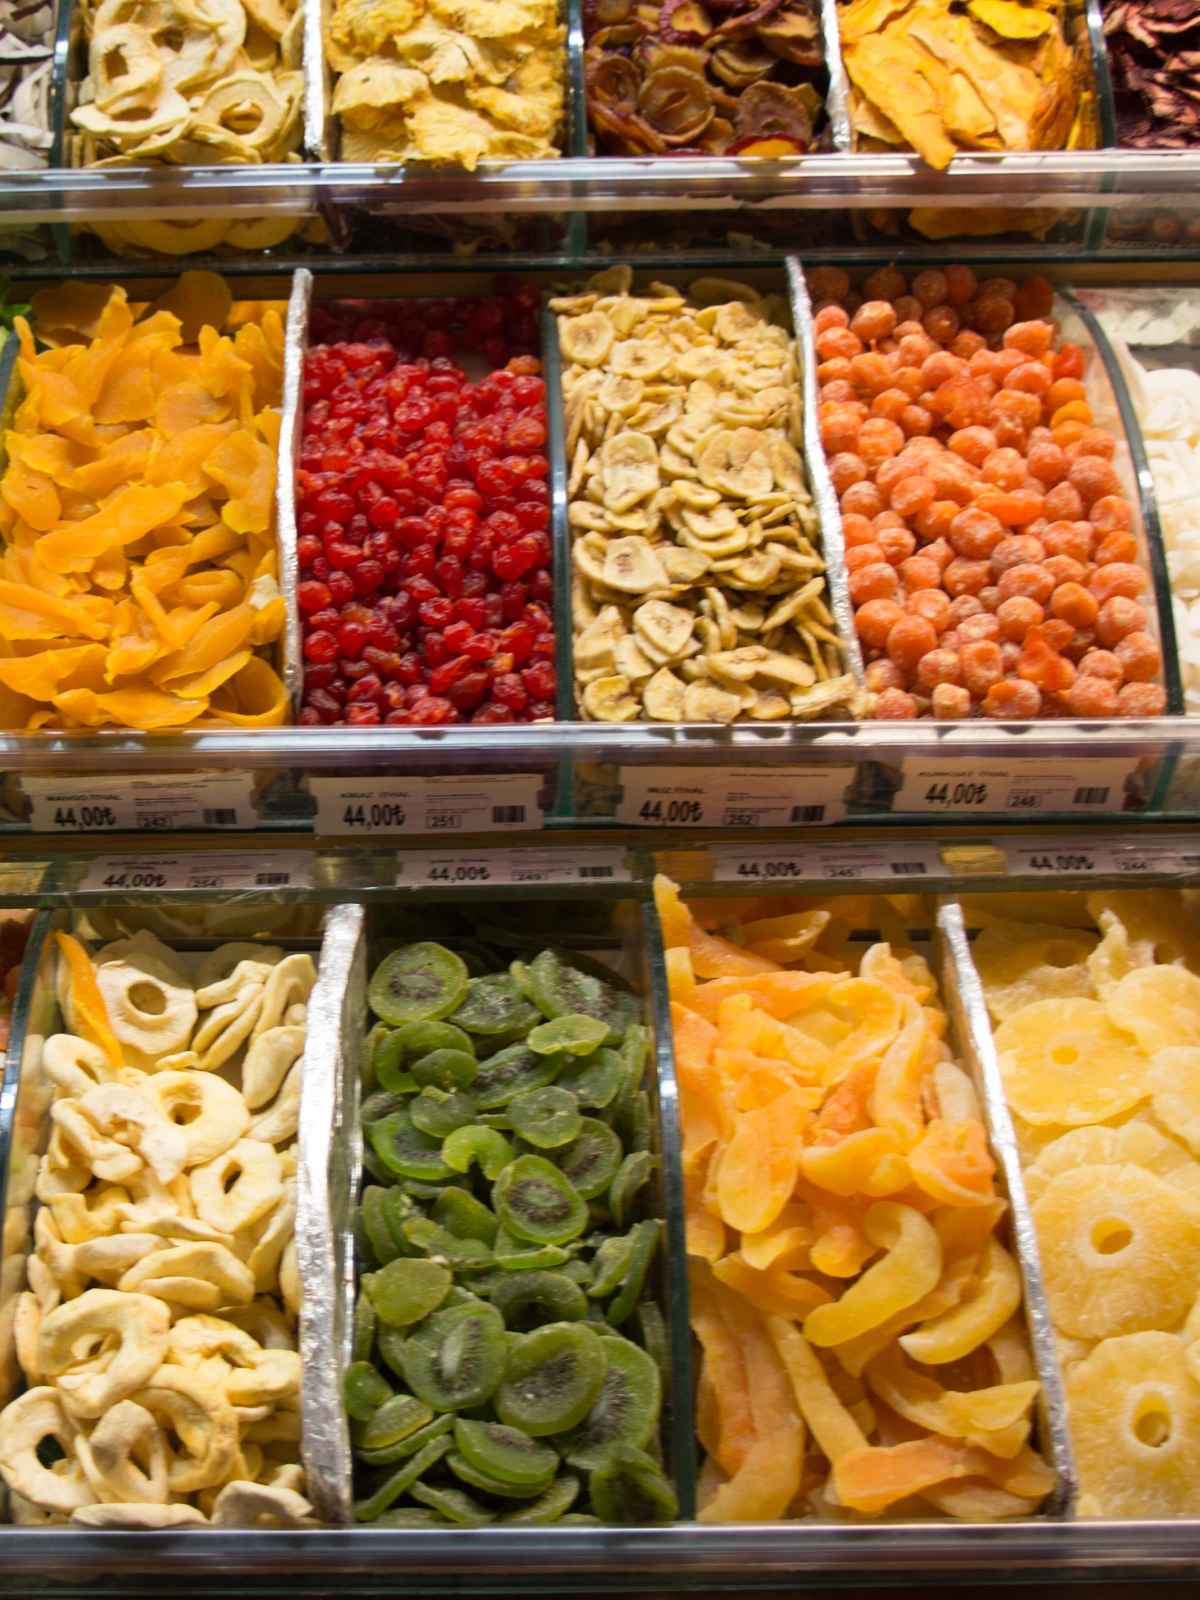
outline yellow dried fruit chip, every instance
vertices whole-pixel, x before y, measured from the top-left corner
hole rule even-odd
[[[1085,964],[1098,943],[1095,936],[1072,928],[997,919],[982,930],[971,950],[984,990],[989,1010],[996,1019],[1003,1020],[1024,1006],[1039,1000],[1094,996],[1094,986]]]
[[[1101,1165],[1135,1165],[1171,1182],[1181,1169],[1200,1170],[1183,1149],[1148,1122],[1134,1119],[1116,1127],[1097,1125],[1073,1129],[1044,1147],[1025,1172],[1026,1191],[1031,1202],[1038,1200],[1055,1177],[1064,1172]]]
[[[1192,1305],[1200,1272],[1200,1209],[1180,1190],[1143,1168],[1127,1164],[1080,1167],[1054,1176],[1032,1209],[1040,1246],[1047,1295],[1053,1320],[1061,1331],[1080,1338],[1105,1338],[1118,1334],[1179,1325]]]
[[[1126,975],[1107,996],[1104,1003],[1113,1022],[1133,1036],[1148,1057],[1172,1046],[1200,1045],[1200,977],[1182,967],[1170,966],[1141,967]]]
[[[1083,1359],[1072,1364],[1065,1375],[1075,1457],[1083,1493],[1094,1503],[1094,1515],[1146,1519],[1200,1514],[1200,1389],[1189,1368],[1182,1339],[1164,1331],[1145,1331],[1105,1340]]]
[[[1149,1080],[1152,1107],[1155,1115],[1171,1132],[1184,1141],[1195,1155],[1200,1155],[1200,1047],[1192,1045],[1177,1045],[1158,1051],[1151,1060]]]
[[[995,1040],[1008,1097],[1015,1111],[1029,1123],[1073,1126],[1111,1118],[1141,1101],[1148,1093],[1148,1059],[1130,1035],[1116,1026],[1101,1002],[1085,999],[1037,1001],[1006,1019],[996,1031]]]

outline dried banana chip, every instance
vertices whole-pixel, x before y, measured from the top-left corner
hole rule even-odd
[[[663,667],[646,682],[642,690],[642,701],[646,715],[655,720],[676,722],[683,720],[687,690],[686,685],[667,668]]]
[[[660,484],[658,451],[653,439],[644,434],[629,430],[620,432],[605,442],[598,454],[598,462],[603,481],[603,496],[605,505],[617,513],[627,511],[656,490]]]
[[[583,698],[583,710],[593,720],[607,722],[635,721],[641,708],[639,700],[630,693],[631,686],[628,679],[619,675],[612,675],[595,680],[587,685]]]
[[[643,594],[668,582],[653,546],[645,539],[636,535],[610,541],[607,546],[603,568],[603,581],[606,586],[629,594]]]
[[[649,600],[633,613],[634,629],[643,648],[650,647],[668,659],[682,655],[692,640],[695,619],[691,612],[660,600]]]

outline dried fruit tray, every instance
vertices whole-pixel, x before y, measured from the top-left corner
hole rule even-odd
[[[680,1498],[680,1520],[672,1526],[613,1529],[587,1527],[319,1528],[251,1532],[219,1527],[132,1533],[84,1527],[4,1527],[0,1539],[8,1582],[19,1584],[48,1566],[87,1592],[154,1592],[165,1561],[185,1564],[188,1592],[221,1594],[235,1574],[241,1585],[284,1580],[300,1594],[337,1580],[350,1593],[378,1585],[380,1566],[398,1562],[424,1592],[446,1592],[483,1567],[498,1591],[559,1583],[566,1568],[579,1589],[664,1583],[683,1589],[734,1579],[751,1589],[797,1578],[923,1570],[935,1583],[986,1570],[1040,1577],[1137,1566],[1163,1576],[1196,1562],[1200,1539],[1195,1522],[1080,1518],[1072,1511],[1073,1472],[1061,1408],[1061,1383],[1041,1293],[1042,1272],[987,1016],[965,929],[977,919],[954,903],[906,902],[911,939],[931,946],[951,1020],[951,1042],[975,1077],[1012,1210],[1038,1369],[1050,1401],[1038,1435],[1058,1472],[1059,1492],[1041,1516],[999,1525],[915,1519],[846,1525],[820,1519],[741,1526],[695,1524],[687,1289],[674,1065],[662,940],[647,887],[582,893],[567,905],[542,892],[525,906],[632,977],[656,1037],[647,1083],[657,1099],[654,1138],[662,1156],[651,1213],[665,1218],[667,1243],[658,1295],[673,1341],[665,1459]],[[59,1028],[56,930],[70,925],[84,938],[108,939],[147,924],[178,949],[211,950],[219,937],[256,937],[317,954],[319,976],[311,999],[299,1158],[305,1402],[304,1450],[311,1490],[328,1518],[345,1517],[345,1495],[326,1491],[345,1452],[338,1375],[348,1347],[349,1203],[358,1183],[354,1106],[364,1020],[364,942],[411,927],[421,934],[451,905],[486,925],[490,911],[521,915],[513,890],[404,895],[402,910],[378,900],[366,915],[353,903],[325,911],[304,897],[209,900],[169,893],[146,911],[89,894],[85,908],[40,913],[21,982],[0,1103],[0,1145],[6,1189],[6,1297],[23,1283],[36,1159],[49,1131],[47,1083],[41,1072],[41,1041]],[[691,894],[745,893],[744,888],[709,884],[702,854],[691,855]],[[10,1343],[4,1366],[7,1400],[18,1384]]]

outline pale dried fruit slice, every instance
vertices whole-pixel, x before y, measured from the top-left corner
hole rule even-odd
[[[637,699],[631,695],[629,681],[619,674],[598,679],[587,685],[583,698],[584,711],[594,720],[605,722],[619,722],[635,720],[640,708]]]
[[[685,721],[732,723],[743,707],[739,697],[709,683],[697,682],[688,685],[684,698]]]
[[[1086,961],[1087,972],[1097,994],[1105,999],[1123,978],[1138,967],[1150,965],[1151,961],[1146,945],[1131,946],[1128,933],[1124,925],[1110,913],[1103,937]],[[1146,959],[1134,959],[1139,952],[1145,953]]]
[[[1200,969],[1200,939],[1191,926],[1191,919],[1175,894],[1160,896],[1131,890],[1108,890],[1089,893],[1086,898],[1087,910],[1104,932],[1117,921],[1124,927],[1131,943],[1134,965],[1161,964],[1182,964],[1193,970]]]
[[[674,722],[683,720],[686,694],[685,685],[667,668],[663,666],[644,686],[642,690],[644,711],[652,719]]]
[[[1026,1005],[1039,1000],[1094,997],[1093,983],[1086,962],[1097,946],[1096,936],[1076,929],[996,918],[980,932],[971,950],[991,1014],[1001,1021]]]
[[[718,502],[712,509],[701,511],[685,509],[681,512],[681,519],[685,527],[696,536],[705,540],[718,540],[732,533],[740,532],[741,524],[731,508]]]
[[[609,666],[613,665],[614,651],[626,635],[625,624],[618,606],[605,606],[599,614],[576,638],[574,649],[575,663],[577,667]]]
[[[668,659],[680,657],[692,640],[695,618],[691,612],[661,600],[652,600],[640,605],[633,614],[633,626],[641,642]]]
[[[1147,1121],[1135,1119],[1116,1127],[1101,1125],[1072,1129],[1045,1146],[1025,1172],[1026,1189],[1031,1204],[1039,1199],[1056,1176],[1064,1172],[1101,1165],[1132,1165],[1140,1167],[1170,1182],[1179,1171],[1196,1165],[1182,1148]]]
[[[668,585],[668,580],[654,549],[646,539],[640,536],[633,535],[608,542],[601,578],[606,586],[626,593],[642,594]]]
[[[1092,1339],[1181,1324],[1194,1300],[1200,1264],[1200,1209],[1178,1188],[1140,1167],[1127,1164],[1080,1167],[1054,1176],[1032,1209],[1040,1246],[1047,1297],[1055,1326],[1071,1336]]]
[[[758,645],[748,645],[729,650],[709,654],[708,661],[711,669],[724,677],[748,684],[758,672],[770,653],[765,647]]]
[[[660,552],[660,561],[672,583],[677,584],[694,584],[706,574],[710,565],[709,559],[699,551],[684,549],[674,546],[666,546]]]
[[[608,356],[613,347],[615,335],[612,323],[602,312],[590,311],[580,316],[559,318],[560,347],[564,357],[583,366],[592,368],[600,366]]]
[[[1086,999],[1036,1001],[1004,1020],[996,1031],[995,1040],[1008,1098],[1014,1110],[1030,1123],[1072,1126],[1109,1119],[1139,1103],[1148,1093],[1148,1060],[1130,1036],[1115,1026],[1102,1003]]]
[[[673,485],[677,502],[681,507],[701,511],[709,510],[721,504],[719,492],[692,480],[683,479]]]
[[[803,491],[806,487],[803,463],[799,453],[783,434],[776,431],[769,436],[767,453],[777,489],[788,492]]]
[[[1180,966],[1140,967],[1126,975],[1107,996],[1104,1003],[1113,1022],[1133,1035],[1148,1057],[1172,1046],[1200,1044],[1200,977]]]
[[[584,576],[595,583],[602,584],[606,581],[605,569],[609,546],[607,539],[601,533],[588,533],[584,537],[575,540],[572,550],[572,558],[575,565]]]
[[[1107,1517],[1157,1518],[1200,1514],[1200,1389],[1188,1368],[1183,1341],[1168,1332],[1146,1331],[1106,1340],[1066,1371],[1065,1380],[1073,1443],[1081,1490],[1094,1502],[1096,1514]]]
[[[618,512],[627,511],[659,488],[660,481],[657,446],[649,436],[629,429],[612,436],[599,450],[597,458],[603,484],[603,496],[606,507]]]
[[[1192,1045],[1168,1046],[1157,1053],[1151,1059],[1149,1078],[1152,1108],[1157,1119],[1187,1145],[1194,1155],[1200,1155],[1200,1047]]]
[[[745,340],[758,337],[765,320],[760,304],[751,305],[739,300],[732,300],[716,308],[713,330],[721,340],[730,344],[738,344]]]
[[[616,672],[630,679],[632,683],[642,682],[653,674],[655,666],[644,654],[637,641],[632,635],[625,635],[617,646],[614,653],[613,664]]]
[[[767,651],[756,672],[770,683],[799,688],[811,686],[815,681],[815,673],[812,667],[798,658],[779,651]]]
[[[774,479],[762,432],[754,426],[714,430],[712,438],[706,438],[696,458],[696,465],[703,482],[728,494],[752,500],[758,500],[773,490]]]
[[[606,375],[596,392],[596,400],[607,410],[618,415],[627,415],[634,411],[641,402],[643,394],[643,385],[639,380],[611,373]]]
[[[660,376],[670,366],[674,356],[671,346],[661,339],[627,339],[618,342],[612,347],[609,364],[612,371],[621,376],[647,380]]]

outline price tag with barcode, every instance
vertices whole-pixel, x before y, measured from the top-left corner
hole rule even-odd
[[[881,845],[851,842],[757,849],[734,845],[719,845],[711,851],[714,881],[762,883],[789,881],[849,881],[920,882],[946,875],[937,846],[901,843]]]
[[[845,791],[855,775],[853,766],[719,768],[693,767],[626,767],[621,770],[622,795],[615,817],[625,824],[664,827],[769,827],[828,824],[841,821],[846,813]]]
[[[544,780],[537,774],[483,774],[460,777],[368,778],[356,779],[311,777],[309,781],[318,806],[315,828],[319,835],[352,835],[368,837],[391,833],[444,833],[467,834],[505,830],[540,830],[544,821],[538,798]]]
[[[201,890],[217,892],[311,888],[313,856],[307,852],[265,852],[253,853],[197,852],[191,855],[148,857],[124,855],[100,857],[90,863],[79,887],[86,892],[149,890]]]
[[[1020,844],[1006,839],[1004,849],[1010,873],[1017,874],[1056,876],[1110,876],[1183,875],[1189,871],[1185,841],[1168,839],[1160,842],[1145,838],[1110,835],[1085,835],[1065,845],[1057,840],[1042,843]]]
[[[892,811],[925,814],[984,814],[1007,813],[1029,816],[1063,813],[1098,814],[1123,810],[1126,783],[1136,763],[1128,758],[1065,760],[1020,759],[986,762],[966,757],[932,759],[916,755],[902,760],[902,785],[893,798]]]
[[[214,772],[122,776],[24,777],[21,781],[31,804],[31,830],[49,833],[106,831],[180,831],[214,829],[248,829],[257,825],[250,773]]]
[[[395,882],[404,887],[495,885],[529,886],[584,885],[627,883],[632,879],[623,849],[612,847],[576,848],[566,847],[558,849],[491,850],[468,854],[432,850],[405,852],[399,857]]]

